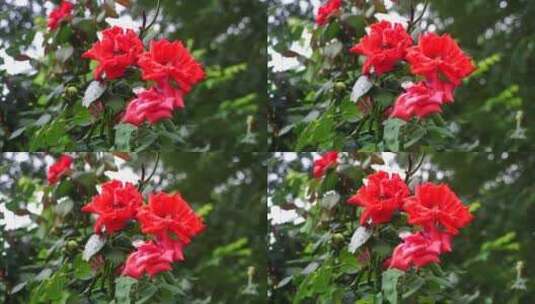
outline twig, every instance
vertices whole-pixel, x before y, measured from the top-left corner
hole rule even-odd
[[[426,154],[422,154],[422,155],[416,166],[413,169],[412,166],[412,160],[410,154],[409,155],[409,167],[406,172],[406,175],[405,182],[408,184],[411,178],[420,168],[423,164],[423,162],[425,159]]]
[[[153,169],[149,176],[145,180],[145,168],[143,163],[142,166],[142,175],[140,181],[139,180],[138,190],[142,192],[143,188],[147,182],[151,180],[154,175],[159,164],[160,155],[161,154],[157,153],[155,164]]]
[[[406,172],[405,183],[409,183],[408,182],[410,178],[410,173],[412,170],[412,155],[410,152],[408,155],[408,164]]]
[[[428,8],[429,4],[429,0],[425,0],[424,6],[421,14],[415,19],[415,8],[413,3],[412,0],[410,5],[411,7],[411,14],[410,19],[407,30],[409,33],[411,32],[413,27],[420,22]]]
[[[153,26],[159,14],[160,10],[160,0],[157,0],[157,7],[156,12],[152,20],[147,27],[146,25],[146,16],[144,11],[143,13],[143,22],[139,35],[139,36],[142,40],[144,34]]]
[[[415,11],[415,7],[413,1],[414,0],[410,0],[410,18],[408,24],[407,32],[409,32],[410,33],[412,28],[414,24]]]
[[[429,3],[429,1],[427,0],[425,0],[424,7],[422,12],[419,17],[414,20],[414,24],[418,24],[416,23],[420,22],[424,15],[428,7]]]

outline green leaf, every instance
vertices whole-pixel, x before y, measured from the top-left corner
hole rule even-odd
[[[333,59],[341,53],[343,49],[343,45],[340,41],[336,40],[327,45],[324,49],[324,55],[329,58]]]
[[[115,138],[115,145],[117,150],[120,151],[131,151],[131,147],[130,144],[132,135],[137,128],[134,126],[130,124],[120,124],[115,127],[116,131]]]
[[[82,104],[84,107],[88,107],[101,96],[106,91],[107,85],[98,81],[95,80],[90,83],[85,92],[84,95],[83,99]]]
[[[142,294],[144,296],[138,300],[136,300],[136,304],[150,303],[152,302],[148,302],[156,293],[158,290],[157,286],[151,285],[141,291],[140,294]]]
[[[134,279],[133,278],[121,276],[122,277],[118,277],[115,281],[116,285],[115,294],[117,302],[115,303],[120,304],[127,304],[131,303],[130,297],[130,293],[132,286],[138,281]]]
[[[56,59],[61,62],[64,63],[71,57],[74,51],[74,49],[72,46],[68,45],[57,50],[56,53]]]
[[[73,263],[74,273],[74,277],[80,280],[87,280],[93,277],[93,273],[90,264],[83,260],[83,258],[81,255],[77,255]]]
[[[10,140],[14,139],[18,137],[25,131],[26,127],[21,127],[23,128],[20,128],[16,130],[12,133],[11,134],[9,138],[9,140]]]
[[[106,242],[106,239],[96,234],[93,234],[88,240],[85,246],[83,254],[83,260],[85,261],[89,261],[91,257],[102,249]]]
[[[373,83],[370,80],[368,76],[364,75],[361,75],[357,80],[353,86],[352,90],[351,97],[350,96],[351,101],[356,102],[363,96],[373,87]]]
[[[348,249],[349,253],[355,253],[358,248],[359,248],[368,241],[372,234],[372,231],[363,226],[359,226],[355,231],[352,236]]]
[[[41,117],[36,121],[35,120],[34,125],[40,127],[46,124],[51,120],[52,116],[50,114],[46,113],[42,114],[44,115],[39,116]]]
[[[400,149],[400,133],[401,127],[407,123],[405,121],[398,119],[390,119],[385,121],[384,139],[387,149],[393,152],[398,152]]]
[[[404,273],[401,271],[394,269],[390,269],[382,273],[382,292],[386,300],[388,300],[390,304],[395,304],[399,303],[398,300],[398,295],[397,284],[399,279]]]
[[[64,196],[56,206],[54,206],[54,212],[59,215],[59,216],[64,217],[70,213],[73,208],[74,204],[74,202],[69,198],[65,198]]]

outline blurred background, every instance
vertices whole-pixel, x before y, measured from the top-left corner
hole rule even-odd
[[[208,229],[195,238],[185,250],[185,262],[175,264],[171,275],[163,274],[152,280],[146,278],[140,281],[131,299],[139,303],[165,303],[177,301],[191,303],[229,303],[240,301],[247,303],[265,303],[266,285],[266,252],[265,247],[266,223],[266,155],[247,153],[236,155],[221,153],[181,153],[161,154],[156,168],[157,153],[138,154],[72,153],[75,163],[72,174],[53,187],[46,187],[46,169],[58,155],[18,153],[0,153],[0,287],[0,303],[109,303],[105,295],[110,292],[110,287],[99,290],[100,283],[96,283],[92,293],[86,289],[95,272],[83,273],[77,261],[92,230],[93,220],[79,210],[96,192],[96,185],[113,178],[137,184],[143,174],[147,180],[154,168],[154,174],[144,189],[145,196],[152,191],[179,191],[197,212],[203,216]],[[112,246],[106,246],[101,253],[116,266],[124,262],[125,254],[117,251],[122,245],[131,250],[131,244],[121,244],[118,237]],[[57,273],[64,274],[65,281],[58,280]]]
[[[532,17],[535,11],[535,2],[527,0],[473,0],[461,1],[435,0],[429,1],[415,0],[417,13],[422,12],[426,2],[430,5],[420,24],[422,30],[440,33],[448,33],[458,41],[463,49],[472,56],[480,69],[456,93],[456,102],[446,109],[444,116],[448,118],[448,126],[455,136],[455,140],[448,146],[448,150],[479,151],[521,151],[534,149],[535,126],[532,118],[535,114],[535,105],[532,101],[535,96],[535,88],[532,84],[535,80],[535,22]],[[306,100],[321,90],[320,76],[307,74],[304,64],[309,61],[322,62],[317,58],[310,58],[312,52],[309,47],[311,35],[301,34],[304,27],[310,29],[313,25],[314,16],[320,4],[326,1],[270,0],[268,26],[268,72],[270,108],[269,122],[270,132],[279,135],[272,138],[270,145],[272,151],[287,151],[296,141],[296,129],[300,128],[299,121],[308,123],[314,119],[306,116],[314,105],[307,104]],[[388,0],[383,0],[393,21],[400,16],[408,17],[407,11],[399,11],[399,6]],[[405,8],[410,0],[400,0]],[[315,86],[311,88],[310,81],[316,79]]]
[[[435,302],[422,294],[422,290],[415,292],[409,303],[531,303],[535,301],[535,258],[532,253],[535,249],[535,190],[535,157],[528,153],[429,153],[424,155],[400,153],[342,153],[346,160],[338,171],[360,180],[376,170],[383,170],[405,176],[410,156],[413,170],[422,158],[421,165],[411,180],[411,187],[421,182],[446,183],[473,212],[475,220],[454,239],[452,252],[441,256],[443,270],[450,275],[445,280],[429,281],[426,286],[447,297]],[[350,300],[356,288],[343,278],[342,273],[356,263],[355,257],[350,255],[348,262],[344,262],[345,242],[334,238],[328,231],[344,228],[347,223],[358,224],[355,208],[346,204],[344,197],[331,213],[324,211],[312,189],[319,184],[312,177],[312,163],[319,155],[315,153],[276,153],[269,163],[268,174],[269,268],[269,296],[275,303],[286,303],[298,295],[321,299],[338,295]],[[334,272],[338,277],[315,281],[315,285],[305,285],[303,278],[312,273],[319,273],[309,266],[316,261],[322,261],[333,252],[340,252],[339,258],[341,265]],[[321,186],[334,183],[332,174],[326,177]],[[347,185],[356,192],[356,185]],[[403,293],[408,293],[409,286],[405,286]],[[344,238],[349,241],[352,231]],[[347,181],[337,183],[346,185]]]
[[[213,150],[236,149],[243,151],[266,151],[266,123],[264,105],[266,98],[266,10],[264,0],[201,0],[197,1],[179,0],[155,0],[129,1],[90,0],[77,2],[102,9],[102,20],[108,25],[118,25],[138,31],[145,13],[148,24],[155,15],[158,2],[160,6],[158,18],[146,37],[154,39],[181,39],[208,70],[208,79],[185,98],[186,108],[175,116],[175,126],[168,137],[162,138],[149,134],[140,134],[146,137],[144,141],[152,141],[146,146],[174,149],[179,145],[184,150]],[[71,72],[87,65],[90,61],[70,60],[63,64],[57,62],[51,57],[55,50],[46,50],[42,47],[47,31],[44,24],[47,14],[61,1],[25,0],[0,0],[0,149],[7,151],[27,151],[29,145],[32,151],[41,151],[48,147],[30,141],[37,130],[44,134],[43,125],[62,114],[63,110],[56,109],[60,101],[65,98],[63,91],[68,85],[83,86],[77,89],[83,93],[85,88],[85,81],[74,78]],[[59,144],[58,151],[109,151],[97,143],[87,147],[76,142],[79,133],[72,131],[70,137],[65,138],[54,135],[53,141]],[[80,55],[78,48],[89,47],[96,37],[91,32],[85,41],[76,43],[73,57]],[[66,119],[76,119],[73,125],[68,121],[68,129],[85,127],[87,123],[81,124],[77,115],[85,109],[75,108],[74,114]],[[91,24],[90,29],[95,30],[91,15],[88,11],[83,22]],[[67,41],[59,34],[54,36],[55,43],[63,44]],[[129,4],[124,6],[117,3]]]

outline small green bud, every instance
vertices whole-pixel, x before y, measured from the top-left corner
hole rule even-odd
[[[333,244],[338,245],[342,245],[345,241],[345,240],[344,236],[340,233],[336,233],[332,236],[332,240]]]
[[[342,82],[336,82],[334,86],[335,90],[339,92],[342,92],[346,90],[347,88],[346,84]]]
[[[73,251],[77,249],[79,245],[76,241],[72,240],[69,240],[66,244],[66,249],[69,251]]]
[[[73,86],[68,86],[70,87],[67,87],[65,91],[65,95],[68,97],[73,97],[77,95],[78,93],[78,88],[77,88]]]

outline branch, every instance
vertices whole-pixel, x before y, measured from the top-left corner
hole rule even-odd
[[[160,0],[157,0],[157,7],[156,12],[152,20],[149,24],[150,25],[146,26],[146,16],[144,11],[143,14],[143,22],[142,27],[139,34],[140,39],[142,39],[144,34],[153,26],[159,14],[160,10]]]

